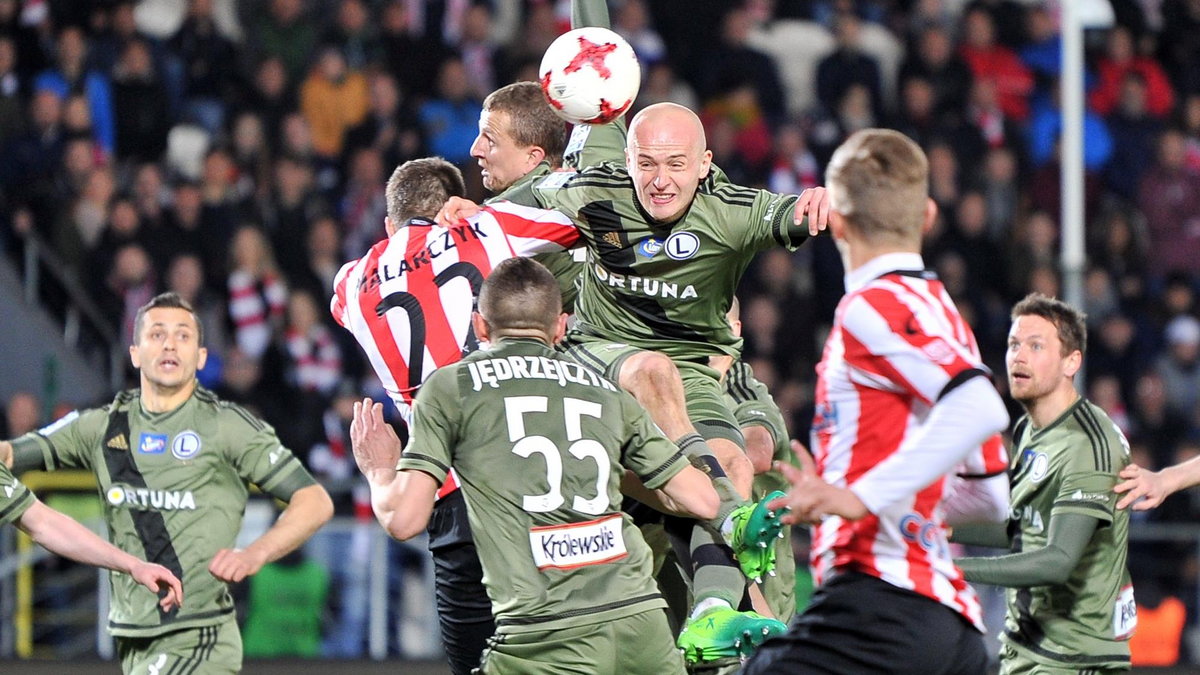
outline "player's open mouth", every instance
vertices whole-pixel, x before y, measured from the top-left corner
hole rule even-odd
[[[1023,382],[1027,381],[1031,379],[1031,375],[1024,373],[1011,373],[1011,379],[1019,382]]]
[[[179,363],[177,361],[169,359],[165,359],[159,362],[160,368],[170,370],[178,367]]]
[[[664,205],[670,203],[674,199],[675,195],[673,194],[656,194],[652,193],[650,196],[651,201],[656,205]]]

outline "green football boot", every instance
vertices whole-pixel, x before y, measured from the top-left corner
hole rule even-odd
[[[757,647],[770,638],[784,634],[787,629],[786,625],[777,620],[764,617],[753,611],[739,612],[728,607],[713,607],[686,623],[677,640],[677,645],[683,652],[686,660],[690,663],[712,662],[727,659],[738,659],[750,656]]]
[[[727,537],[729,544],[733,550],[741,568],[746,577],[760,583],[765,575],[773,574],[776,560],[775,540],[783,537],[783,528],[786,527],[781,518],[787,511],[786,507],[774,510],[767,507],[768,503],[778,498],[786,496],[785,492],[776,490],[768,494],[756,503],[747,503],[736,508],[730,515],[733,528]]]

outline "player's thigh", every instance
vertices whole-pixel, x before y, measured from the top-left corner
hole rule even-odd
[[[621,369],[629,358],[637,354],[646,351],[627,344],[605,340],[584,335],[576,331],[572,331],[557,346],[558,350],[573,360],[594,371],[613,383],[619,383]]]
[[[685,672],[683,658],[675,643],[666,614],[661,608],[629,616],[609,623],[609,647],[617,659],[615,667],[611,672],[615,675],[656,675],[681,674]]]
[[[242,641],[236,622],[227,621],[217,625],[181,630],[150,638],[117,638],[117,647],[122,666],[122,672],[126,675],[226,675],[240,673],[242,668]]]
[[[708,441],[719,439],[729,442],[734,453],[739,457],[744,457],[744,439],[734,414],[725,401],[724,392],[716,372],[706,366],[685,362],[677,362],[683,386],[687,412],[689,418],[699,434]]]
[[[554,675],[560,673],[567,675],[594,675],[599,672],[594,646],[597,633],[603,634],[603,624],[593,624],[582,627],[568,627],[555,630],[512,633],[497,633],[490,638],[481,658],[479,672],[483,675]]]

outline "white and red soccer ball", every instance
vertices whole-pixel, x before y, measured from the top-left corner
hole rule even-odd
[[[558,116],[573,124],[605,124],[618,118],[630,108],[639,90],[641,75],[639,65],[633,49],[620,35],[606,28],[586,27],[570,31],[560,36],[547,48],[540,65],[539,73],[541,88],[547,100]]]

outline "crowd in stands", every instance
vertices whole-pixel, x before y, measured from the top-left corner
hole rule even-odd
[[[392,168],[407,159],[439,154],[463,168],[473,198],[485,197],[470,151],[484,95],[514,79],[535,79],[542,51],[569,26],[569,0],[163,0],[159,2],[0,0],[0,248],[19,266],[23,242],[32,235],[49,244],[128,343],[135,309],[161,290],[175,290],[198,306],[211,359],[201,381],[222,396],[259,411],[315,473],[340,488],[342,514],[356,513],[348,441],[349,401],[378,389],[349,334],[332,325],[327,308],[334,273],[383,236],[384,184]],[[1032,290],[1061,296],[1059,154],[1060,0],[610,0],[614,28],[631,42],[641,61],[644,81],[634,110],[665,99],[691,105],[703,119],[716,163],[736,182],[788,193],[821,183],[830,153],[850,132],[875,125],[899,129],[919,142],[930,158],[931,190],[941,212],[925,253],[977,335],[986,361],[1001,375],[1010,305]],[[1111,0],[1117,24],[1086,34],[1085,188],[1087,247],[1085,303],[1091,334],[1086,362],[1087,394],[1124,429],[1138,464],[1156,468],[1200,454],[1200,57],[1200,2],[1189,0]],[[795,254],[772,250],[755,261],[740,292],[746,357],[770,388],[799,439],[808,436],[815,363],[842,288],[841,262],[829,237],[820,237]],[[1152,579],[1183,599],[1195,598],[1196,559],[1184,554],[1132,556],[1135,578]],[[1148,519],[1197,522],[1200,499],[1181,493]],[[8,437],[28,427],[30,401],[10,400]]]

